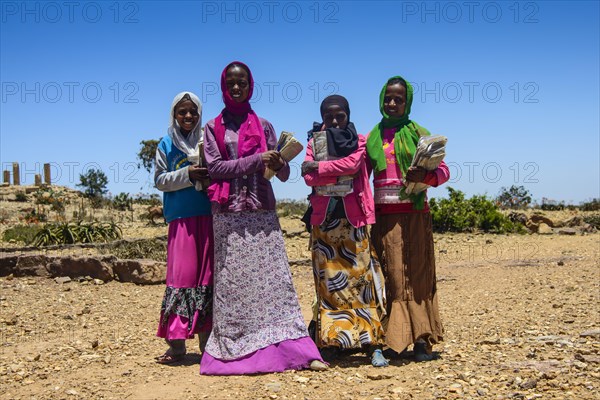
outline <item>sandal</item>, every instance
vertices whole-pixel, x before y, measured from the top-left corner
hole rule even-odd
[[[328,365],[323,362],[319,360],[313,360],[310,364],[309,368],[313,371],[324,371],[328,369]]]
[[[170,354],[169,352],[165,352],[164,354],[155,358],[156,362],[160,364],[166,365],[175,363],[183,361],[185,354]]]
[[[415,361],[419,362],[430,361],[437,359],[435,355],[432,351],[431,347],[426,345],[427,344],[418,342],[414,344],[414,355]]]
[[[371,364],[375,367],[385,367],[389,366],[389,362],[383,355],[383,353],[381,349],[377,349],[373,351],[371,358]]]

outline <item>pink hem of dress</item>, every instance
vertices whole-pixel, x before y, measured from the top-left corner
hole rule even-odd
[[[316,346],[310,337],[302,337],[297,339],[292,339],[273,344],[237,359],[233,360],[220,360],[213,357],[206,352],[203,355],[200,366],[200,375],[240,375],[282,372],[286,370],[297,370],[309,368],[311,362],[315,360],[323,361]]]

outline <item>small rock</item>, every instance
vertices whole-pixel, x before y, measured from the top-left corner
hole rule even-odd
[[[371,380],[381,380],[393,378],[393,376],[389,375],[372,373],[368,373],[370,374],[367,374],[367,378]]]
[[[541,234],[553,234],[553,231],[551,227],[545,223],[541,223],[538,228],[538,233]]]
[[[294,381],[301,383],[308,383],[310,380],[310,378],[301,376],[296,376],[294,379]]]
[[[487,393],[488,392],[484,389],[480,388],[479,387],[476,391],[479,396],[485,396]]]
[[[76,390],[72,389],[70,389],[66,391],[66,394],[74,396],[77,396],[79,394]]]
[[[529,379],[523,382],[519,385],[522,389],[526,389],[527,390],[532,389],[536,387],[538,382],[536,379]]]
[[[66,283],[71,282],[71,278],[67,276],[62,276],[64,277],[57,277],[53,280],[57,283],[60,284],[62,284]]]
[[[272,382],[265,385],[265,388],[270,391],[277,392],[281,391],[281,387],[282,387],[281,383],[277,382]]]
[[[93,280],[94,284],[99,285],[103,285],[104,283],[104,281],[100,279],[95,279]]]
[[[558,261],[557,264],[559,266],[564,266],[564,262],[562,261]]]
[[[560,228],[558,231],[559,234],[564,235],[575,235],[577,234],[577,230],[573,228]]]
[[[104,363],[107,364],[109,364],[111,361],[111,357],[112,356],[108,355],[104,358]]]
[[[593,329],[591,330],[585,331],[581,333],[580,332],[580,337],[600,337],[600,329]]]

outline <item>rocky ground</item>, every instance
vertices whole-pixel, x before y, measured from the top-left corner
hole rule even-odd
[[[364,354],[351,355],[333,363],[326,372],[297,371],[270,375],[234,377],[208,377],[199,375],[200,354],[195,340],[188,341],[188,356],[182,364],[175,366],[160,366],[152,359],[166,349],[155,333],[164,286],[74,279],[63,284],[46,277],[0,277],[0,399],[238,399],[454,399],[471,398],[494,399],[596,399],[600,397],[600,233],[570,235],[516,235],[452,234],[436,235],[439,299],[446,332],[445,341],[435,348],[440,358],[431,362],[416,363],[410,359],[393,360],[390,367],[381,369],[370,367]],[[305,317],[309,319],[313,288],[306,238],[297,219],[282,219],[294,281]],[[129,232],[148,237],[166,234],[166,226],[148,228],[132,223]]]

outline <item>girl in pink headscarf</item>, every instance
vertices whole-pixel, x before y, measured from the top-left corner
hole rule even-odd
[[[290,171],[289,166],[274,149],[277,141],[273,126],[266,120],[258,117],[250,105],[254,82],[248,66],[240,62],[233,62],[224,69],[220,80],[225,109],[205,126],[205,155],[212,184],[209,188],[209,197],[212,203],[215,243],[214,270],[213,328],[201,361],[201,375],[231,375],[279,372],[290,369],[310,368],[319,370],[326,368],[316,347],[308,334],[293,285],[282,234],[275,208],[275,199],[270,182],[262,176],[266,167],[276,170],[278,179],[287,181]]]

